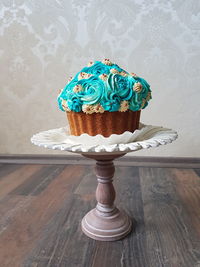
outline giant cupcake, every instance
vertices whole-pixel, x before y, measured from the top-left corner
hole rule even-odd
[[[151,90],[149,84],[144,79],[139,77],[134,73],[129,73],[108,59],[101,61],[89,62],[88,66],[83,68],[72,78],[70,78],[66,86],[60,92],[58,99],[59,108],[63,111],[67,113],[71,134],[78,136],[84,133],[86,133],[92,136],[100,134],[106,137],[110,136],[112,134],[121,134],[127,131],[134,132],[139,126],[140,114],[141,110],[145,108],[151,98]]]

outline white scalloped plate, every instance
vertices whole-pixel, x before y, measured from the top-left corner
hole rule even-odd
[[[66,127],[41,132],[35,135],[31,138],[31,142],[35,145],[51,149],[55,149],[65,151],[84,154],[83,153],[93,154],[94,153],[104,154],[111,153],[126,153],[138,150],[143,149],[164,145],[170,143],[175,140],[178,136],[176,131],[158,126],[140,124],[140,128],[133,133],[129,132],[126,132],[120,135],[114,134],[106,138],[100,135],[94,136],[90,136],[86,134],[82,134],[81,136],[73,136],[68,133]]]

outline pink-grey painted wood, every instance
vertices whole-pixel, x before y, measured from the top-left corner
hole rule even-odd
[[[97,203],[96,207],[87,213],[82,220],[82,229],[85,234],[91,238],[96,240],[107,241],[113,241],[121,239],[127,235],[131,231],[132,227],[132,221],[130,217],[124,211],[120,211],[114,204],[116,193],[113,184],[113,178],[115,171],[113,160],[118,157],[125,155],[123,154],[119,155],[94,156],[86,156],[96,160],[95,172],[96,174],[98,183],[96,191],[96,197]]]

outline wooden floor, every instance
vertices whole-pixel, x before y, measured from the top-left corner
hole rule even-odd
[[[81,220],[85,213],[95,206],[95,195],[96,181],[91,165],[28,165],[0,164],[0,267],[30,266],[73,267],[116,267],[120,266],[133,267],[200,267],[200,169],[159,168],[122,166],[118,163],[114,180],[115,188],[117,192],[116,204],[126,210],[130,216],[135,218],[137,222],[136,230],[123,240],[114,242],[103,242],[91,240],[82,233],[80,227]]]

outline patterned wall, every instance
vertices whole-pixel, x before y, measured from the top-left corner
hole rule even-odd
[[[200,156],[200,111],[199,107],[200,87],[200,0],[173,0],[169,1],[157,0],[43,0],[36,1],[26,0],[0,0],[0,67],[1,71],[0,80],[0,153],[50,153],[51,151],[35,147],[28,141],[34,132],[64,126],[66,123],[65,114],[57,109],[56,98],[59,89],[64,86],[68,76],[72,75],[90,60],[109,58],[131,72],[135,72],[149,81],[153,90],[153,99],[149,106],[142,114],[142,121],[146,123],[171,127],[178,130],[180,137],[176,143],[153,150],[137,152],[136,155],[177,156]]]

